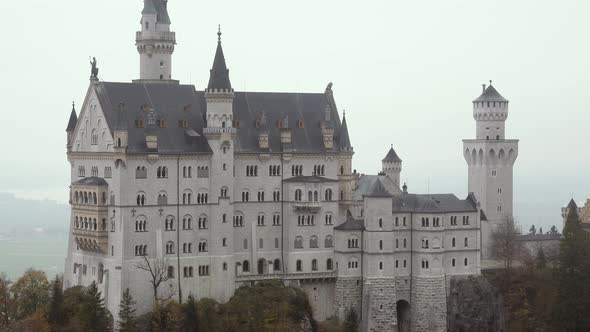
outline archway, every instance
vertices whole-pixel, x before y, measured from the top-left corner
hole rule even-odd
[[[398,332],[409,332],[410,330],[410,303],[404,300],[400,300],[396,302]]]
[[[266,265],[267,263],[265,259],[259,259],[257,265],[257,271],[259,275],[261,275],[265,274]]]

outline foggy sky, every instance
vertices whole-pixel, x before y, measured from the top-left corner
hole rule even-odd
[[[506,138],[520,138],[520,154],[515,166],[515,216],[525,229],[532,223],[548,228],[553,223],[561,228],[560,209],[573,197],[580,203],[590,195],[589,108],[588,104],[590,46],[589,1],[496,0],[364,1],[324,0],[320,1],[234,0],[219,1],[169,0],[169,11],[178,43],[173,59],[173,77],[204,90],[215,51],[217,25],[222,24],[224,51],[235,90],[263,91],[322,92],[329,82],[334,82],[334,93],[340,111],[346,110],[352,144],[355,150],[354,168],[363,173],[376,173],[391,143],[403,160],[402,178],[412,192],[454,193],[463,198],[467,193],[467,167],[462,155],[462,139],[476,137],[471,101],[481,94],[481,85],[491,79],[500,93],[511,101]],[[81,106],[89,83],[89,55],[98,57],[101,79],[108,81],[131,81],[139,76],[139,57],[133,44],[143,4],[142,0],[64,0],[60,1],[26,0],[3,2],[0,98],[3,123],[1,134],[0,191],[18,192],[22,195],[66,201],[69,182],[65,129],[73,100]]]

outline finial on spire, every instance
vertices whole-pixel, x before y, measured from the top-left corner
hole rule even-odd
[[[492,80],[489,80],[490,86],[492,86]]]
[[[72,109],[75,110],[75,103],[76,102],[72,101]]]
[[[221,30],[221,26],[219,23],[218,28],[218,34],[217,32],[218,38],[218,43],[221,43],[221,38],[222,34]]]

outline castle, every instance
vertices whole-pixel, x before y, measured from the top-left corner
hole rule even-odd
[[[451,194],[412,194],[400,180],[402,161],[392,147],[382,161],[383,169],[379,175],[361,175],[352,170],[353,149],[345,116],[338,112],[331,84],[322,93],[279,93],[239,92],[233,90],[223,51],[220,31],[208,85],[203,91],[172,79],[172,57],[176,44],[165,0],[145,0],[136,44],[140,57],[140,78],[130,83],[100,82],[95,67],[79,116],[73,108],[67,128],[67,154],[71,169],[71,214],[69,244],[64,275],[65,288],[97,282],[110,312],[116,317],[122,292],[129,287],[140,314],[152,309],[153,299],[149,273],[137,267],[145,262],[165,263],[168,280],[159,287],[160,294],[182,301],[190,295],[227,302],[238,287],[276,278],[307,292],[317,320],[344,316],[352,307],[361,318],[363,331],[447,331],[447,285],[451,277],[479,274],[486,258],[490,231],[495,224],[512,213],[512,166],[517,154],[517,141],[504,139],[504,129],[509,104],[490,84],[473,103],[478,138],[464,141],[464,154],[469,166],[469,196],[462,200]]]

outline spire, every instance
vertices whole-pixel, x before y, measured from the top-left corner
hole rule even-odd
[[[78,120],[76,113],[75,107],[75,103],[73,101],[72,104],[72,109],[68,124],[67,129],[66,127],[66,132],[72,132],[74,131],[77,124],[77,120]]]
[[[153,0],[144,0],[144,7],[141,14],[144,15],[157,15],[157,11],[155,6],[153,2]]]
[[[402,162],[401,158],[398,156],[393,147],[393,145],[392,145],[388,153],[384,159],[383,158],[382,162]]]
[[[343,118],[340,133],[339,144],[340,142],[340,148],[345,150],[351,148],[351,145],[348,131],[346,118],[345,114],[345,110],[343,113]]]
[[[227,68],[221,43],[221,36],[222,34],[219,26],[218,34],[218,43],[213,65],[213,66],[210,72],[210,79],[208,85],[208,89],[225,89],[230,90],[232,89],[231,84],[229,77],[229,71]]]

